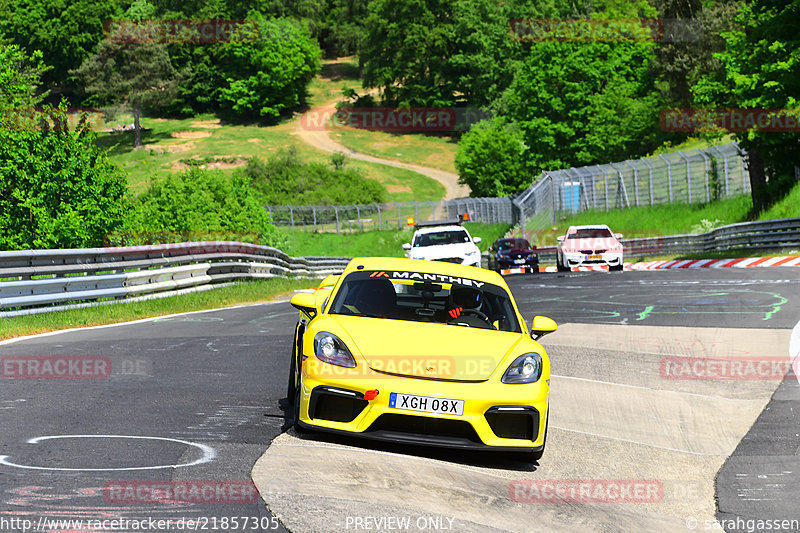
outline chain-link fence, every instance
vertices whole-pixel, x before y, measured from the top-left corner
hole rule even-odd
[[[395,229],[407,227],[407,218],[412,217],[418,221],[425,221],[456,217],[465,212],[470,213],[470,220],[489,223],[498,223],[509,222],[513,217],[513,205],[510,198],[467,198],[458,200],[411,202],[379,203],[359,205],[297,206],[265,206],[275,224],[292,228],[318,232],[346,232]]]
[[[347,232],[404,228],[408,217],[423,221],[453,218],[467,211],[474,222],[520,224],[527,228],[540,228],[553,224],[559,214],[591,210],[604,210],[680,202],[699,203],[750,193],[749,179],[742,155],[736,142],[703,149],[676,152],[635,160],[545,172],[527,189],[514,197],[492,198],[467,198],[434,202],[404,202],[358,205],[298,206],[266,206],[275,224],[316,232]]]
[[[736,142],[703,149],[676,152],[637,160],[544,172],[532,186],[514,198],[513,203],[525,227],[542,227],[555,222],[558,214],[570,214],[588,210],[605,210],[681,202],[686,203],[700,203],[750,193],[749,178],[741,152]]]

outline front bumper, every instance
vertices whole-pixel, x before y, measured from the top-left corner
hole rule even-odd
[[[498,259],[497,262],[498,269],[502,270],[507,269],[517,269],[521,268],[528,269],[535,271],[538,271],[539,265],[538,256],[530,258],[521,263],[517,263],[515,259]]]
[[[382,375],[366,378],[361,371],[354,379],[315,376],[314,365],[326,365],[309,358],[303,366],[302,387],[299,425],[306,428],[386,441],[454,448],[481,449],[494,449],[510,451],[539,451],[543,448],[549,388],[544,380],[529,385],[510,385],[487,382],[474,383],[439,381]],[[419,412],[389,407],[390,392],[464,400],[464,415],[450,415]],[[380,392],[371,402],[364,399],[364,392],[375,389]]]
[[[564,265],[571,268],[583,266],[619,266],[623,264],[623,253],[619,252],[608,252],[600,254],[594,254],[592,255],[580,253],[567,253],[563,253]]]

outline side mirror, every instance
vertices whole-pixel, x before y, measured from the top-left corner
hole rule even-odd
[[[474,237],[473,240],[474,243],[477,244],[481,242],[483,240],[479,237]]]
[[[290,304],[305,314],[312,320],[317,314],[317,299],[314,293],[296,293],[290,300]]]
[[[411,248],[411,244],[409,243],[405,243],[401,245],[404,250],[410,250]]]
[[[556,322],[549,318],[544,316],[535,316],[532,321],[531,328],[531,335],[534,340],[538,340],[545,335],[553,332],[557,330],[557,326]]]
[[[619,240],[623,238],[623,234],[619,233],[616,233],[615,236],[615,238]]]
[[[565,237],[563,236],[558,236],[557,239],[558,242],[563,242],[565,239]]]

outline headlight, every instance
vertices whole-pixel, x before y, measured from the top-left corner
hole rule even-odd
[[[518,357],[508,368],[501,379],[502,382],[508,384],[522,384],[535,382],[540,378],[542,370],[542,359],[540,354],[536,353],[529,353]]]
[[[324,332],[320,332],[315,335],[314,340],[314,350],[316,357],[322,361],[333,365],[351,368],[356,367],[356,363],[353,357],[343,342],[336,336],[330,333]]]

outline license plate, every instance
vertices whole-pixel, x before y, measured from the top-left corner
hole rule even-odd
[[[523,258],[519,258],[521,259],[515,259],[514,262],[516,264],[524,264],[526,260]]]
[[[600,254],[596,254],[594,255],[589,255],[588,254],[587,259],[602,259],[602,255]]]
[[[464,404],[464,400],[430,397],[390,392],[389,407],[397,409],[431,413],[457,415],[463,415]]]

